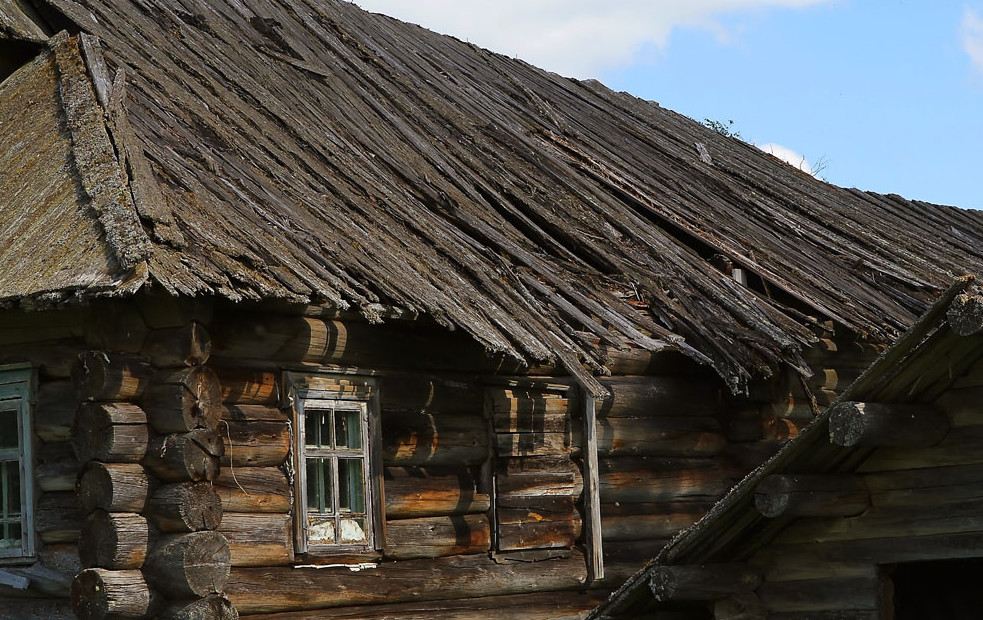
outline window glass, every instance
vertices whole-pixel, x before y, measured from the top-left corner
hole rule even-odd
[[[339,470],[339,512],[365,513],[363,466],[362,459],[343,458],[338,460]]]
[[[17,419],[18,415],[18,409],[7,407],[0,405],[0,449],[11,448],[16,450],[19,445],[19,436]]]
[[[335,411],[335,435],[338,448],[361,449],[362,445],[361,434],[361,425],[360,416],[358,411]]]

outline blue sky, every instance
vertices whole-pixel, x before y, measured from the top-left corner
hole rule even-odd
[[[983,1],[805,0],[497,0],[355,0],[358,5],[455,36],[569,76],[598,79],[616,90],[625,90],[701,121],[706,118],[728,123],[747,141],[787,151],[789,161],[810,163],[830,183],[969,208],[983,207]]]

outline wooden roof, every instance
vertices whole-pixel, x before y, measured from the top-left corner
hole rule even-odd
[[[46,30],[93,35],[84,58],[130,195],[117,198],[118,209],[89,212],[103,227],[109,250],[134,282],[146,282],[180,296],[218,295],[233,300],[277,299],[351,307],[378,321],[377,304],[397,305],[469,333],[489,349],[527,359],[557,358],[591,388],[600,388],[588,375],[603,365],[591,346],[598,340],[625,348],[678,349],[713,366],[734,388],[785,363],[802,365],[797,351],[813,340],[821,320],[889,342],[925,310],[954,274],[976,271],[983,261],[983,229],[976,213],[830,186],[744,143],[718,134],[683,116],[595,83],[572,80],[337,0],[153,1],[51,0],[37,6]],[[106,292],[69,269],[42,283],[19,276],[0,283],[0,302]],[[51,217],[89,203],[49,196],[4,206]],[[1,267],[40,259],[23,249],[4,251]],[[714,264],[745,268],[749,283],[743,287]],[[55,124],[51,119],[32,119],[22,108],[20,122]],[[99,280],[122,280],[109,265]],[[47,252],[50,242],[33,237],[30,245]],[[0,221],[4,237],[18,232]],[[6,145],[10,124],[0,129]]]

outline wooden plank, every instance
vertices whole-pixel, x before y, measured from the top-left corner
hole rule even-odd
[[[584,437],[584,482],[585,486],[584,501],[586,519],[585,530],[589,581],[604,579],[603,544],[599,477],[596,402],[585,392],[581,395],[585,404],[583,419]]]

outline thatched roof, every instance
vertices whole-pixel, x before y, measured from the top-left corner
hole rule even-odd
[[[374,321],[378,303],[403,307],[469,333],[489,349],[528,359],[557,358],[590,385],[581,363],[600,369],[591,344],[598,339],[622,347],[677,348],[712,365],[735,387],[784,363],[800,364],[798,350],[813,340],[821,320],[888,342],[925,310],[954,272],[975,271],[983,261],[981,219],[971,212],[834,187],[810,177],[740,141],[725,137],[671,111],[591,82],[577,82],[336,0],[130,2],[45,0],[45,30],[94,35],[81,57],[75,39],[52,46],[64,61],[83,59],[99,99],[129,197],[98,183],[72,199],[36,187],[3,208],[47,220],[90,211],[82,223],[66,219],[29,240],[35,251],[3,245],[2,267],[38,261],[47,252],[67,261],[54,242],[99,222],[110,261],[88,280],[72,268],[37,281],[20,274],[0,280],[0,303],[105,293],[104,282],[141,281],[184,296],[216,295],[233,300],[279,299],[354,307]],[[61,151],[74,104],[62,94],[62,120],[33,117],[22,105],[0,129],[3,146],[19,123],[62,134]],[[16,96],[16,82],[37,82],[53,61],[37,61],[0,86],[0,107]],[[89,138],[72,132],[77,169],[60,172],[84,183]],[[3,217],[0,244],[20,232]],[[747,286],[731,278],[731,266],[746,270]],[[0,185],[20,184],[5,168]],[[85,120],[93,135],[102,117]]]

